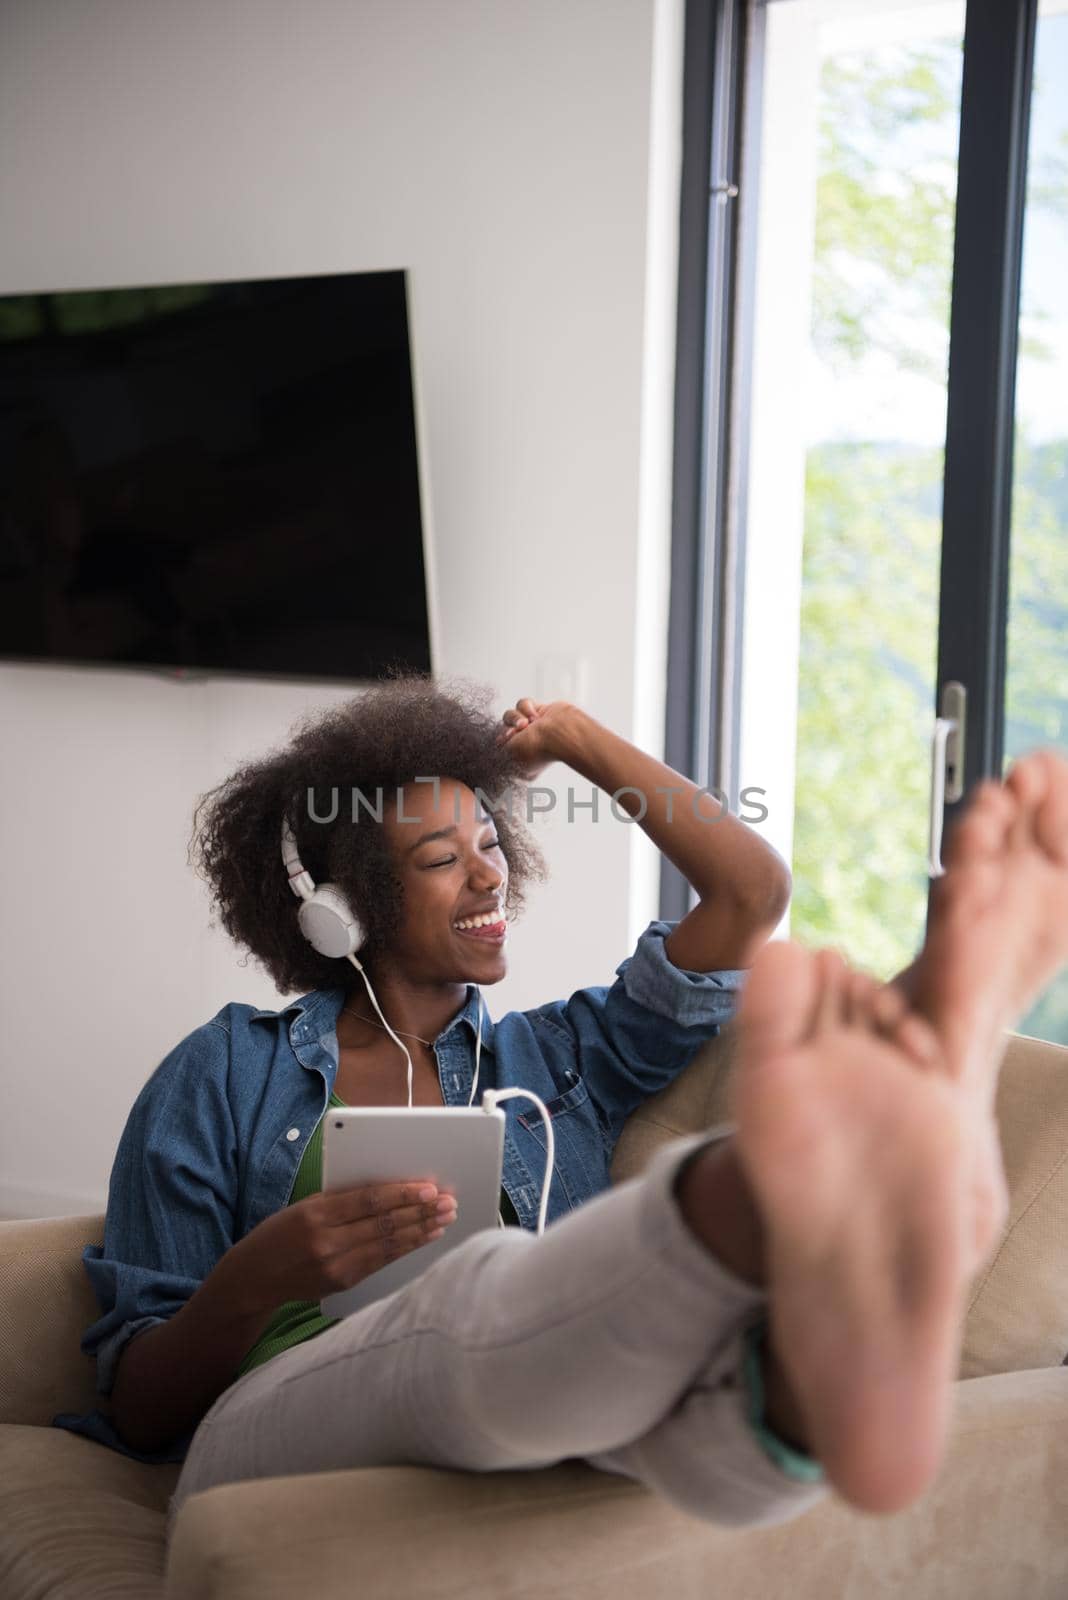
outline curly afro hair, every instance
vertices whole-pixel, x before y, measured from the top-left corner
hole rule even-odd
[[[304,865],[315,881],[338,884],[358,911],[368,936],[361,950],[368,957],[387,947],[400,922],[403,889],[392,865],[384,832],[367,809],[359,809],[359,826],[352,826],[351,792],[356,788],[374,805],[379,788],[388,805],[399,786],[421,776],[451,778],[486,796],[509,871],[505,913],[513,919],[521,908],[527,883],[546,877],[544,858],[518,818],[516,801],[525,793],[506,746],[496,743],[500,724],[488,711],[493,691],[459,680],[444,681],[395,669],[386,680],[338,707],[298,723],[290,744],[238,769],[227,780],[198,799],[190,845],[191,864],[207,882],[224,929],[266,969],[282,994],[349,985],[354,970],[348,960],[321,956],[304,940],[281,858],[281,825],[287,815]]]

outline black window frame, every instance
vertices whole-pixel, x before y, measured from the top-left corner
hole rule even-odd
[[[970,787],[982,777],[1001,774],[1004,746],[1004,708],[1017,354],[1030,108],[1039,0],[967,0],[951,309],[936,704],[947,681],[960,681],[968,690],[961,799],[945,806],[946,837],[964,807]]]

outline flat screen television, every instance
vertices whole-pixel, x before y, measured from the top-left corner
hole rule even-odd
[[[121,664],[187,674],[206,672],[355,680],[381,677],[389,665],[427,671],[431,664],[422,508],[405,275],[399,272],[0,296],[0,655],[7,660]]]

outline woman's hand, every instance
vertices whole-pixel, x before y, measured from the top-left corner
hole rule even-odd
[[[567,702],[540,702],[524,696],[502,715],[504,726],[498,736],[498,743],[507,745],[520,776],[527,781],[533,781],[552,761],[566,759],[567,737],[581,714],[575,706]]]
[[[250,1311],[273,1310],[291,1300],[320,1301],[324,1296],[353,1287],[388,1263],[441,1236],[457,1214],[455,1198],[432,1183],[415,1180],[407,1183],[380,1183],[312,1195],[271,1214],[234,1245],[223,1258],[231,1272],[235,1303]]]

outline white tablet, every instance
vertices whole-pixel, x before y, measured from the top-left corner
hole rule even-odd
[[[406,1285],[457,1245],[478,1232],[498,1225],[503,1159],[505,1119],[502,1109],[486,1112],[479,1107],[328,1107],[324,1123],[322,1188],[324,1193],[371,1183],[427,1179],[452,1192],[457,1199],[457,1216],[440,1239],[424,1244],[379,1269],[351,1288],[327,1296],[320,1301],[323,1315],[343,1318]]]

